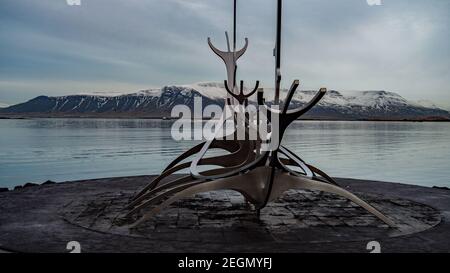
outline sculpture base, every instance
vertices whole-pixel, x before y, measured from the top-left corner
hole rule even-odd
[[[112,219],[138,189],[148,183],[150,177],[127,177],[74,182],[26,188],[22,190],[0,193],[0,248],[29,252],[67,252],[66,245],[69,241],[79,241],[83,252],[271,252],[365,252],[366,243],[375,239],[382,244],[383,252],[449,251],[450,225],[445,213],[450,211],[450,191],[398,184],[345,179],[338,179],[339,183],[393,217],[398,228],[392,229],[360,207],[340,197],[329,194],[323,194],[313,191],[291,190],[262,210],[259,219],[251,205],[246,203],[241,195],[232,191],[222,191],[203,193],[189,199],[180,200],[135,230],[130,230],[111,225]]]

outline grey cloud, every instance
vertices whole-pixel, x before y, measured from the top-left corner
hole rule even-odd
[[[231,29],[232,1],[218,0],[83,0],[80,7],[68,7],[64,0],[3,0],[0,9],[0,57],[3,61],[0,79],[0,101],[15,102],[27,95],[39,92],[65,93],[83,91],[90,82],[95,90],[115,87],[109,83],[117,82],[120,88],[185,83],[200,81],[221,81],[225,76],[223,64],[209,51],[205,37],[210,36],[219,47],[225,48],[223,31]],[[319,0],[285,0],[283,59],[284,85],[299,77],[306,89],[326,86],[331,89],[384,89],[397,92],[408,98],[446,101],[450,106],[450,59],[449,20],[450,2],[437,0],[427,1],[385,0],[382,6],[371,7],[363,0],[343,0],[339,1]],[[239,64],[240,77],[247,81],[262,80],[263,84],[270,87],[273,80],[273,57],[271,56],[275,31],[275,1],[241,0],[239,4],[238,44],[242,44],[244,36],[250,38],[250,48]],[[32,92],[25,86],[10,82],[36,82]],[[67,88],[51,82],[67,82]]]

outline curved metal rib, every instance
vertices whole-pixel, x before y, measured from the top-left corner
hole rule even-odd
[[[291,155],[297,159],[295,162],[297,162],[297,160],[303,163],[308,168],[313,172],[314,176],[317,174],[324,178],[326,181],[334,185],[339,186],[339,185],[334,179],[329,176],[323,171],[316,167],[312,165],[308,164],[296,154],[284,146],[280,146],[280,149],[286,151],[288,151]]]
[[[172,188],[179,185],[194,181],[196,179],[194,179],[189,175],[174,180],[153,188],[133,200],[132,201],[132,202],[127,205],[127,209],[129,209],[133,208],[146,200],[156,193],[164,191],[164,190]]]
[[[313,177],[310,179],[332,184],[336,186],[340,186],[336,181],[327,175],[327,174],[316,167],[313,166],[305,163],[308,168],[313,172]],[[304,176],[304,174],[296,172],[296,171],[289,168],[285,165],[291,165],[296,166],[297,164],[296,162],[289,158],[280,158],[279,160],[282,167],[288,172],[293,175],[302,176]]]
[[[221,58],[225,64],[227,72],[228,83],[234,85],[232,86],[228,86],[230,90],[234,90],[235,86],[234,87],[235,82],[236,70],[236,61],[244,54],[247,49],[248,45],[248,40],[249,39],[245,38],[245,44],[243,48],[237,51],[227,51],[229,52],[222,51],[217,48],[211,43],[211,39],[208,37],[207,41],[209,46],[215,54]]]
[[[245,101],[255,93],[258,89],[259,85],[259,81],[256,81],[256,83],[254,88],[250,93],[246,94],[244,94],[244,82],[242,81],[240,81],[240,89],[238,94],[236,94],[229,89],[227,80],[224,80],[224,85],[227,92],[233,97],[238,100],[239,104],[244,104]]]
[[[247,145],[240,145],[240,149],[231,154],[215,157],[203,158],[199,161],[198,165],[217,165],[225,168],[209,170],[198,174],[205,178],[213,176],[220,176],[232,171],[234,171],[254,160],[256,156],[252,147],[248,147]],[[150,196],[157,191],[160,191],[174,185],[178,185],[180,182],[183,183],[185,178],[180,179],[164,184],[160,187],[156,187],[161,180],[169,175],[169,174],[191,166],[193,162],[188,162],[178,165],[167,171],[158,177],[131,201],[134,201],[128,206],[133,206]],[[247,142],[241,142],[241,144],[245,143]]]
[[[180,190],[178,190],[176,194],[165,201],[145,214],[139,219],[128,227],[133,229],[151,217],[178,200],[203,192],[227,189],[230,190],[234,190],[244,194],[246,198],[255,203],[264,198],[263,187],[262,189],[263,184],[257,181],[262,181],[268,176],[268,168],[264,167],[254,169],[254,172],[249,173],[236,177],[232,177],[224,178],[212,181],[200,182],[197,184],[190,185]],[[163,197],[159,198],[153,202],[161,200]],[[140,210],[138,208],[134,213]],[[150,203],[145,206],[151,205]]]
[[[283,173],[278,175],[275,181],[277,181],[273,189],[271,195],[270,200],[274,200],[284,193],[286,190],[294,188],[322,191],[338,195],[350,200],[378,218],[385,223],[391,227],[395,227],[395,223],[380,212],[372,206],[367,203],[359,198],[355,195],[344,189],[334,185],[301,177]]]
[[[307,112],[322,99],[322,97],[326,94],[327,90],[326,88],[321,88],[314,98],[303,107],[299,109],[289,110],[286,111],[285,115],[287,119],[287,120],[292,121],[297,119],[301,116]]]
[[[284,132],[288,125],[310,110],[313,106],[317,104],[327,92],[327,88],[321,88],[319,91],[306,105],[299,109],[295,109],[289,110],[289,105],[292,100],[293,96],[299,85],[299,81],[295,80],[292,84],[287,96],[283,105],[283,110],[277,110],[270,107],[265,104],[262,92],[258,92],[257,101],[258,99],[258,105],[264,106],[267,111],[268,120],[271,121],[271,115],[274,114],[280,115],[280,122],[283,126],[281,132]]]
[[[199,152],[202,148],[207,142],[202,142],[185,152],[170,163],[163,171],[164,172],[165,172],[179,163],[185,159]],[[225,142],[222,140],[218,140],[214,139],[211,144],[210,143],[211,148],[215,148],[227,150],[229,152],[234,152],[238,150],[240,146],[236,143],[230,142]]]
[[[258,105],[262,105],[265,106],[268,111],[272,113],[279,114],[286,114],[288,110],[289,105],[299,85],[299,80],[294,80],[289,90],[286,98],[283,104],[283,110],[276,110],[271,108],[264,103],[263,92],[258,93]]]
[[[246,155],[246,152],[241,148],[237,149],[239,150],[230,149],[229,152],[232,151],[232,153],[225,155],[213,157],[203,158],[200,160],[199,165],[216,165],[225,168],[216,170],[215,172],[209,172],[209,175],[213,175],[231,170],[240,166],[241,162],[241,157]],[[131,200],[134,200],[140,197],[150,190],[156,188],[163,179],[178,171],[185,169],[190,168],[192,161],[190,161],[175,166],[165,171],[157,177]],[[217,149],[217,147],[213,147],[215,148],[210,149]]]
[[[267,157],[267,151],[258,157],[254,158],[251,158],[250,155],[255,155],[254,150],[255,145],[255,141],[243,141],[244,144],[248,143],[249,155],[244,163],[238,168],[229,172],[220,175],[206,176],[202,174],[197,170],[199,162],[206,152],[207,152],[208,148],[205,144],[202,151],[199,154],[192,162],[190,169],[191,175],[196,178],[201,179],[206,179],[210,180],[215,179],[219,179],[238,174],[247,171],[256,166],[261,162]]]
[[[236,60],[240,58],[246,51],[248,47],[249,41],[248,43],[248,38],[244,38],[245,42],[244,47],[236,52]]]
[[[159,194],[153,198],[149,200],[148,200],[141,204],[135,207],[127,213],[124,217],[127,218],[135,214],[141,210],[163,199],[168,196],[184,189],[186,189],[200,183],[205,182],[203,181],[193,181],[190,183],[182,184],[167,191]]]
[[[294,154],[289,151],[290,150],[284,149],[281,146],[279,152],[283,154],[293,161],[294,162],[304,171],[306,177],[312,179],[314,175],[310,168]],[[284,165],[281,161],[279,156],[278,155],[278,160],[281,165],[286,171],[293,172],[295,173],[296,172],[292,170],[288,167]]]
[[[170,163],[166,168],[159,176],[152,180],[152,182],[148,184],[138,193],[131,199],[134,200],[138,198],[144,194],[148,191],[154,188],[158,185],[160,181],[172,174],[176,172],[189,167],[192,162],[188,162],[177,166],[178,163],[189,157],[194,155],[200,151],[202,147],[207,143],[205,142],[197,145],[185,152]],[[231,142],[227,142],[215,140],[216,141],[212,141],[210,145],[213,150],[217,148],[226,150],[229,152],[233,153],[239,150],[239,146],[235,143]]]
[[[314,166],[307,164],[307,165],[314,173],[319,175],[325,179],[325,181],[330,183],[336,186],[340,186],[334,179],[329,176],[324,172],[318,168]]]
[[[284,102],[283,107],[282,114],[286,114],[287,110],[288,112],[289,105],[293,97],[293,96],[299,85],[299,80],[294,80],[290,88],[286,98]]]
[[[249,41],[248,43],[248,38],[245,38],[245,43],[242,49],[239,50],[235,52],[231,51],[228,43],[228,51],[223,51],[217,48],[212,44],[210,36],[209,38],[208,36],[207,41],[209,46],[215,54],[221,58],[221,59],[225,61],[227,60],[230,53],[236,56],[236,60],[240,58],[246,51],[248,47]],[[227,37],[227,32],[226,35]]]
[[[159,186],[159,187],[153,189],[147,192],[138,198],[128,205],[128,209],[132,208],[138,205],[140,206],[148,202],[153,202],[151,197],[157,194],[169,189],[173,189],[196,180],[196,179],[191,176],[187,176],[168,182]],[[227,172],[232,171],[238,168],[240,166],[235,166],[219,169],[213,169],[200,173],[205,176],[220,175]],[[197,180],[206,182],[210,180]],[[248,160],[246,163],[250,162],[252,160]]]
[[[129,209],[143,202],[147,199],[159,192],[185,184],[191,182],[196,179],[189,175],[166,183],[152,189],[148,191],[134,200],[129,204],[127,208]],[[208,176],[217,175],[221,175],[227,172],[232,171],[247,163],[253,161],[250,159],[246,159],[248,160],[236,166],[232,166],[224,168],[208,170],[201,173],[201,175]]]

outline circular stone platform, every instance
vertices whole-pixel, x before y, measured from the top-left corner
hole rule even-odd
[[[449,251],[450,228],[445,220],[449,215],[450,191],[391,183],[344,179],[337,179],[340,184],[377,208],[396,223],[397,228],[393,229],[351,202],[335,195],[311,191],[290,190],[283,196],[263,209],[259,219],[240,194],[232,191],[220,191],[204,193],[178,202],[135,230],[111,225],[112,221],[133,195],[148,182],[152,177],[135,177],[92,180],[31,187],[0,194],[0,248],[28,252],[65,252],[68,241],[79,241],[83,252],[258,252],[274,251],[307,252],[367,252],[366,246],[369,241],[376,240],[381,242],[383,252]]]

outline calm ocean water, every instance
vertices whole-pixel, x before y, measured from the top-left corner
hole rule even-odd
[[[0,187],[11,187],[29,182],[41,183],[47,180],[61,181],[108,177],[157,174],[175,157],[192,146],[193,142],[174,142],[170,134],[171,121],[154,120],[70,119],[26,119],[24,120],[0,120]],[[290,127],[283,142],[304,159],[322,169],[332,176],[379,180],[431,186],[435,185],[450,187],[450,123],[373,122],[299,121]]]

